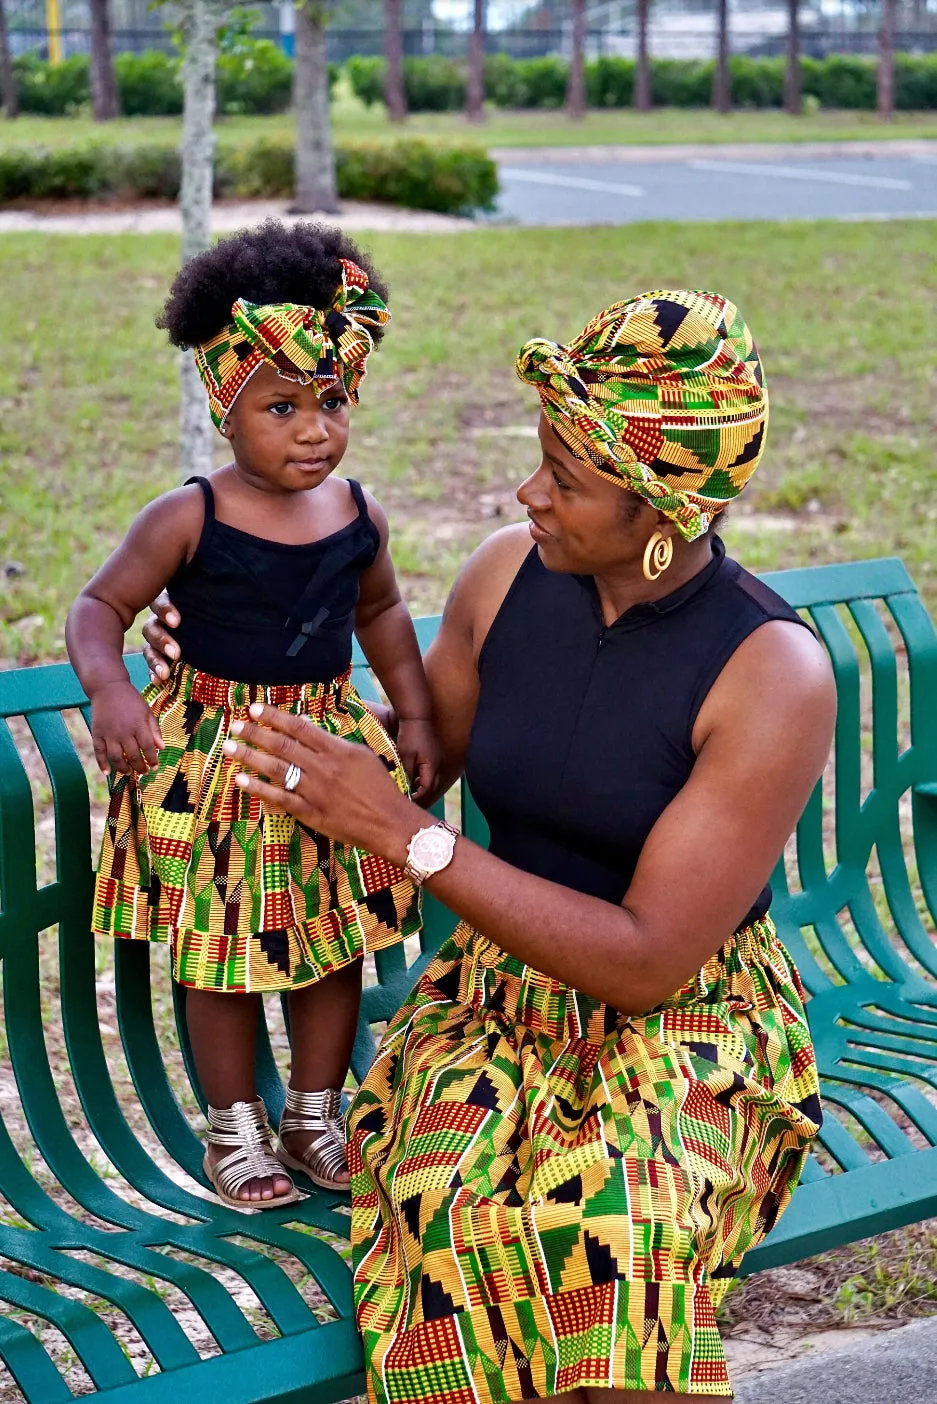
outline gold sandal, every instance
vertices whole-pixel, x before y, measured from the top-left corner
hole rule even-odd
[[[276,1153],[280,1163],[287,1168],[304,1172],[318,1187],[347,1192],[349,1185],[335,1181],[336,1174],[347,1169],[344,1120],[341,1113],[341,1092],[335,1089],[313,1092],[300,1092],[288,1087],[284,1112],[279,1125],[279,1143]],[[283,1146],[283,1136],[297,1132],[313,1133],[318,1138],[306,1149],[301,1158],[293,1157]]]
[[[235,1209],[270,1209],[295,1202],[302,1197],[294,1185],[287,1194],[259,1200],[239,1198],[238,1191],[250,1180],[282,1176],[282,1164],[273,1151],[272,1134],[263,1100],[259,1099],[251,1102],[240,1101],[223,1110],[208,1106],[208,1129],[206,1140],[209,1146],[230,1148],[230,1153],[211,1165],[207,1152],[202,1168],[222,1202]]]

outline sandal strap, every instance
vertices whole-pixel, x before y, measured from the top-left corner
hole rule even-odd
[[[305,1150],[300,1159],[313,1173],[324,1178],[332,1179],[339,1173],[347,1170],[345,1127],[341,1109],[341,1092],[335,1088],[316,1092],[300,1092],[288,1086],[284,1111],[278,1127],[281,1144],[284,1135],[297,1132],[312,1133],[318,1139]]]
[[[272,1133],[263,1101],[258,1099],[251,1102],[236,1102],[229,1108],[208,1107],[208,1131],[206,1136],[207,1144],[222,1148],[231,1147],[231,1153],[221,1158],[213,1168],[213,1177],[222,1195],[237,1199],[239,1190],[251,1179],[267,1179],[283,1175],[283,1167],[274,1155],[272,1147]]]

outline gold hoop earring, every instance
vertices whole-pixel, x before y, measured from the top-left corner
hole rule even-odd
[[[673,542],[671,538],[665,538],[660,531],[656,531],[648,541],[643,560],[643,576],[649,581],[653,581],[659,578],[670,566],[673,556]]]

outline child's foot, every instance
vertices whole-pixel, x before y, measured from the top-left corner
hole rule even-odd
[[[285,1173],[279,1172],[270,1176],[246,1180],[238,1189],[235,1198],[246,1203],[266,1201],[288,1195],[294,1187],[291,1179]],[[212,1170],[228,1153],[224,1148],[208,1145],[205,1157],[207,1176],[214,1182]]]
[[[203,1169],[222,1202],[234,1206],[255,1204],[259,1207],[273,1207],[294,1202],[299,1196],[291,1179],[283,1173],[273,1151],[271,1130],[263,1101],[258,1099],[251,1102],[236,1102],[229,1108],[208,1108],[208,1134]]]
[[[345,1132],[340,1091],[332,1089],[316,1092],[299,1092],[288,1086],[285,1107],[279,1129],[280,1161],[288,1167],[302,1171],[317,1185],[323,1188],[343,1190],[349,1188],[350,1180],[345,1149]]]

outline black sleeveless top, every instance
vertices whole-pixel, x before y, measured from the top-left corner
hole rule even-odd
[[[804,622],[776,593],[725,555],[724,543],[713,537],[713,560],[687,584],[661,600],[636,605],[605,627],[593,578],[549,572],[534,549],[526,558],[490,630],[479,659],[480,693],[466,760],[466,778],[491,831],[491,851],[518,868],[619,905],[653,825],[690,776],[695,760],[691,740],[694,723],[705,697],[731,655],[748,635],[770,619]],[[772,897],[766,886],[742,925],[764,916]]]
[[[206,478],[194,478],[204,495],[204,524],[195,555],[174,576],[166,588],[183,621],[172,633],[179,644],[182,660],[202,671],[231,681],[272,685],[327,681],[345,672],[351,661],[354,620],[361,573],[373,564],[380,545],[379,531],[369,517],[363,492],[358,482],[348,481],[358,516],[347,526],[325,538],[303,545],[283,544],[252,535],[215,519],[213,488]]]

